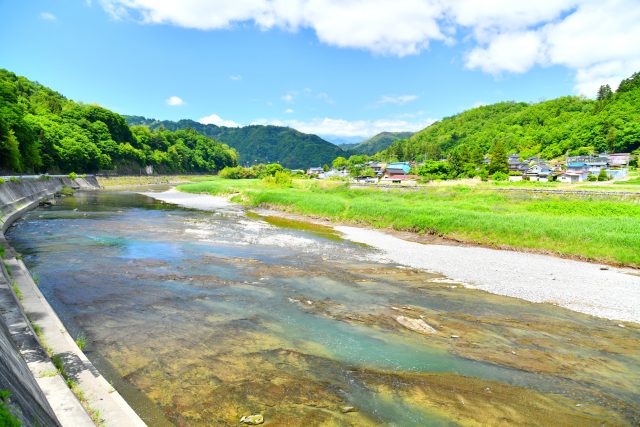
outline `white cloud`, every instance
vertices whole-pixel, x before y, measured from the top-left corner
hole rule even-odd
[[[212,114],[201,118],[197,121],[203,124],[213,124],[218,126],[233,127],[240,127],[241,125],[235,122],[230,120],[226,120],[222,119],[218,114]]]
[[[418,122],[410,122],[405,120],[395,119],[365,120],[359,120],[351,121],[343,119],[327,118],[317,118],[309,121],[293,120],[278,120],[258,119],[251,124],[286,126],[291,127],[305,133],[329,136],[348,137],[362,137],[364,138],[372,136],[383,131],[417,131],[422,129],[436,121],[432,119],[428,119]]]
[[[532,31],[517,33],[497,35],[486,48],[478,48],[474,49],[468,54],[466,63],[469,68],[479,68],[486,72],[497,74],[503,71],[518,73],[526,72],[542,58],[542,43],[540,35]]]
[[[525,72],[537,65],[545,66],[560,65],[575,70],[575,93],[593,97],[601,84],[608,84],[615,89],[621,80],[639,69],[640,61],[640,8],[640,4],[635,0],[566,0],[555,3],[543,2],[545,14],[524,14],[531,19],[514,19],[508,28],[495,28],[484,35],[479,47],[474,48],[467,57],[466,67],[479,69],[494,74],[505,72]]]
[[[286,102],[290,103],[293,102],[294,98],[295,97],[291,94],[287,94],[283,96],[282,95],[281,99]]]
[[[57,16],[50,12],[41,12],[39,16],[40,16],[41,19],[48,21],[55,21],[57,20]]]
[[[466,67],[498,75],[502,73],[524,73],[533,67],[560,65],[575,71],[577,91],[593,95],[592,88],[603,83],[615,84],[636,70],[640,55],[640,3],[636,0],[447,0],[349,0],[238,0],[231,2],[224,0],[101,0],[104,9],[115,18],[131,18],[147,24],[167,24],[203,30],[225,29],[241,23],[252,23],[262,29],[279,28],[292,31],[304,28],[311,29],[321,42],[338,47],[364,49],[374,53],[401,56],[417,54],[427,48],[432,41],[440,41],[451,46],[463,40],[470,46],[465,56]]]
[[[242,76],[240,75],[231,75],[229,78],[234,81],[238,81],[242,80]]]
[[[294,113],[294,110],[290,108],[287,108],[285,111],[285,113],[290,114]]]
[[[166,100],[166,104],[170,106],[180,106],[185,105],[185,103],[180,97],[176,96],[171,96]]]
[[[389,104],[402,105],[420,98],[416,95],[402,95],[400,96],[382,96],[376,103],[380,105]]]
[[[316,95],[316,98],[328,104],[334,104],[334,102],[332,98],[326,93],[325,92],[321,92]]]

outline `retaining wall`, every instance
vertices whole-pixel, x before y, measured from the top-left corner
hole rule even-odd
[[[5,258],[0,266],[0,390],[7,390],[11,393],[7,402],[8,410],[26,426],[94,425],[88,415],[66,385],[64,380],[57,373],[32,328],[14,290],[14,278],[6,271],[5,264],[13,264],[15,254],[4,238],[4,231],[18,218],[27,211],[37,206],[41,200],[52,197],[65,186],[78,189],[100,188],[94,176],[75,180],[65,177],[51,177],[47,179],[30,178],[7,180],[0,185],[0,245],[4,248]]]

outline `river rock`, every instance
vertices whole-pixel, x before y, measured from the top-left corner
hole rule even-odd
[[[398,323],[406,328],[414,331],[419,333],[428,334],[436,334],[438,331],[426,323],[423,319],[417,319],[411,318],[404,316],[397,316],[395,319]]]
[[[249,425],[258,425],[263,423],[264,419],[262,414],[255,414],[253,415],[243,416],[240,420],[240,422]]]
[[[352,406],[345,406],[341,407],[341,413],[347,413],[356,412],[358,411],[357,408],[356,408]]]

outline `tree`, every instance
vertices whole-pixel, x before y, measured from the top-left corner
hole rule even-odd
[[[498,140],[494,145],[490,155],[490,162],[488,166],[488,173],[492,175],[498,172],[508,173],[508,163],[506,150],[502,141]]]
[[[348,167],[349,163],[347,159],[341,156],[333,160],[332,164],[333,168],[340,170],[344,169],[344,168]]]
[[[609,177],[607,173],[605,168],[602,168],[597,176],[597,180],[600,181],[605,181],[609,180]]]
[[[264,175],[267,176],[275,176],[277,172],[282,172],[284,169],[280,164],[276,163],[266,164],[264,171]]]
[[[600,101],[608,100],[612,98],[613,96],[613,92],[611,88],[608,84],[604,84],[606,85],[601,85],[598,91],[597,96],[597,100]]]
[[[330,169],[329,165],[325,163],[323,166],[323,171],[326,172],[330,170]]]

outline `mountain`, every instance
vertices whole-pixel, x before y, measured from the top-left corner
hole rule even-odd
[[[503,102],[471,109],[433,124],[405,140],[398,141],[380,153],[381,158],[405,160],[434,160],[453,155],[456,162],[478,162],[499,142],[510,152],[517,152],[524,158],[536,155],[548,159],[560,158],[567,153],[586,154],[593,152],[630,152],[640,147],[640,73],[636,73],[623,81],[614,93],[608,85],[600,87],[596,101],[580,97],[567,96],[537,103]]]
[[[242,127],[227,127],[210,124],[202,124],[193,120],[163,121],[137,116],[124,116],[130,125],[139,125],[154,129],[164,128],[170,130],[191,129],[227,144],[238,152],[240,165],[259,163],[279,163],[285,167],[293,169],[330,164],[336,157],[348,155],[339,147],[315,135],[305,134],[288,127],[253,125]]]
[[[143,167],[150,166],[160,173],[189,172],[211,172],[237,164],[237,153],[227,146],[191,130],[172,131],[164,130],[153,132],[145,128],[130,128],[122,116],[100,106],[77,103],[38,83],[0,68],[0,173],[84,172],[113,171],[121,173],[139,173]]]
[[[372,155],[385,149],[395,142],[402,139],[406,139],[410,137],[415,133],[412,132],[382,132],[366,140],[356,144],[350,144],[347,146],[341,146],[343,149],[355,154],[359,154]]]

